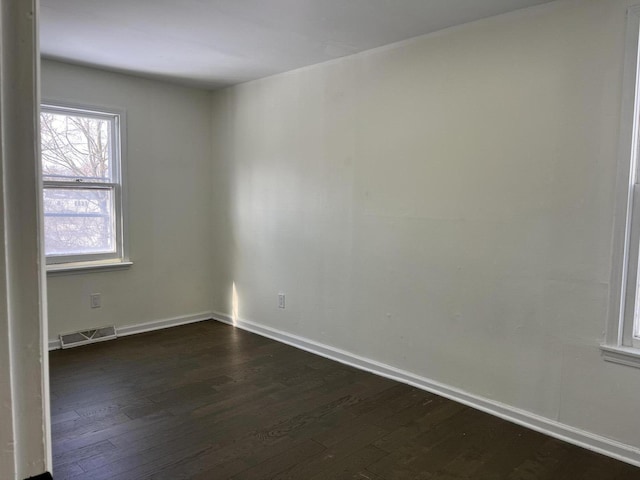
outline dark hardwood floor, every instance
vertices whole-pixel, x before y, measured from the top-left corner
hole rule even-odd
[[[123,338],[108,342],[56,352],[50,354],[54,472],[54,479],[116,480],[121,479],[293,479],[297,480],[380,479],[540,479],[605,480],[640,479],[640,469],[542,435],[434,395],[211,321]]]

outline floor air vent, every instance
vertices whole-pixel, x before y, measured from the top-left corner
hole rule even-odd
[[[114,326],[108,326],[99,328],[60,335],[61,346],[63,349],[114,339],[117,337]]]

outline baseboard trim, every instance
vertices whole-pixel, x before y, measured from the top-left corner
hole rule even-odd
[[[210,320],[214,317],[212,312],[201,312],[194,314],[181,316],[139,324],[132,325],[121,327],[116,327],[117,336],[125,336],[148,332],[198,322],[206,320]]]
[[[232,319],[230,315],[214,312],[210,315],[215,320],[292,346],[350,366],[428,391],[479,410],[564,441],[636,466],[640,466],[640,449],[635,447],[552,420],[518,408],[466,392],[460,389],[367,358],[308,339],[243,319]]]
[[[181,316],[164,319],[138,324],[129,325],[121,327],[116,327],[116,333],[118,337],[126,336],[153,331],[203,321],[213,319],[213,312],[201,312],[194,314]],[[49,340],[48,346],[50,351],[62,348],[59,339]]]

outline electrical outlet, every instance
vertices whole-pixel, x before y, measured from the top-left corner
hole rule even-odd
[[[278,295],[278,308],[283,309],[285,309],[285,294],[281,293],[279,294]]]
[[[101,306],[101,294],[99,293],[95,293],[90,295],[90,304],[91,308],[100,308]]]

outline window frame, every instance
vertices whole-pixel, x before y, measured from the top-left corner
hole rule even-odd
[[[76,115],[110,121],[112,134],[110,139],[112,155],[111,163],[112,177],[110,182],[72,181],[53,181],[43,179],[42,161],[40,157],[40,173],[42,180],[42,195],[46,188],[53,188],[81,190],[95,189],[112,191],[114,212],[115,252],[63,255],[46,255],[47,272],[51,273],[60,272],[79,272],[84,270],[103,269],[109,269],[132,266],[128,253],[126,189],[126,113],[124,109],[83,104],[78,104],[50,99],[42,99],[38,119],[40,123],[40,113],[45,112],[66,115]]]
[[[640,67],[640,5],[634,5],[627,10],[620,129],[618,151],[612,263],[609,303],[609,314],[604,343],[600,346],[603,359],[608,361],[640,368],[640,337],[636,336],[640,326],[640,264]]]

